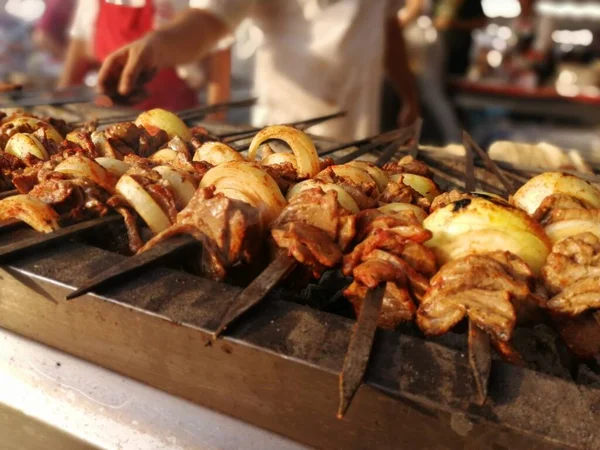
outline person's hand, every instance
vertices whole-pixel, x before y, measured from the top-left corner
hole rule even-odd
[[[126,96],[137,90],[141,84],[148,82],[152,77],[156,71],[155,57],[156,45],[151,32],[150,34],[128,45],[123,47],[109,55],[104,62],[99,72],[97,86],[99,93],[110,95],[116,93]]]
[[[397,117],[398,127],[406,127],[411,125],[417,120],[420,115],[420,110],[418,102],[414,99],[415,100],[403,100],[402,107]]]

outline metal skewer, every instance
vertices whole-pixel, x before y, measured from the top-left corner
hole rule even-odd
[[[288,275],[296,266],[297,262],[294,258],[284,253],[280,253],[269,265],[233,302],[230,306],[213,335],[217,339],[227,328],[232,323],[256,305],[260,303],[272,289]],[[393,156],[394,152],[390,153],[389,149],[392,148],[396,150],[409,137],[403,135],[388,145],[381,156],[376,163],[381,166]],[[354,154],[358,153],[362,154],[360,147]]]
[[[188,109],[180,111],[176,113],[182,120],[187,120],[200,117],[215,112],[228,109],[251,106],[256,103],[256,98],[235,101]],[[132,121],[137,118],[138,114],[122,114],[124,115],[113,116],[101,118],[96,121],[97,125],[100,126],[124,122]],[[77,128],[83,126],[86,122],[82,121],[69,123],[69,125]]]
[[[479,396],[478,400],[478,404],[482,405],[486,402],[492,360],[491,351],[491,344],[489,335],[482,330],[471,320],[469,320],[468,339],[468,358]],[[464,145],[466,150],[465,159],[465,190],[470,193],[476,189],[476,181],[474,171],[474,151],[473,147],[476,145],[467,133],[463,131]]]
[[[181,246],[176,243],[171,243],[176,239],[169,239],[159,244],[148,251],[129,258],[119,264],[89,280],[86,284],[67,296],[68,299],[72,299],[94,290],[100,286],[126,273],[129,273],[141,267],[147,266],[194,243],[200,244],[200,242],[186,235],[186,241],[181,241]],[[286,263],[281,256],[281,260],[276,264],[277,260],[272,262],[271,264],[251,285],[256,292],[254,295],[259,297],[256,301],[251,300],[255,297],[248,299],[249,293],[243,296],[240,304],[241,312],[235,314],[231,321],[226,322],[223,326],[223,330],[234,320],[261,300],[288,272],[285,271]],[[266,285],[256,286],[259,280],[274,280],[273,284],[269,287],[269,281],[260,281]],[[274,270],[277,272],[266,272],[270,270]],[[258,294],[263,291],[262,297]],[[236,306],[235,311],[239,311]],[[235,301],[234,305],[239,304]]]
[[[346,115],[346,111],[340,111],[336,113],[303,120],[286,124],[287,125],[303,130],[326,121],[342,117]],[[253,128],[243,131],[238,131],[219,135],[223,143],[228,143],[249,138],[255,135],[262,128]]]
[[[20,240],[2,247],[0,247],[0,261],[5,263],[8,258],[16,256],[27,251],[36,250],[65,240],[87,231],[104,226],[108,224],[122,220],[122,217],[117,215],[111,215],[83,222],[70,226],[62,228],[54,232],[50,233],[37,235],[30,238]]]
[[[127,258],[120,263],[101,273],[91,279],[83,286],[77,289],[66,296],[66,300],[71,300],[103,286],[110,281],[162,260],[171,255],[193,245],[201,245],[199,241],[188,235],[182,235],[164,241],[149,250],[134,257]]]
[[[386,287],[386,283],[381,283],[377,288],[369,290],[364,300],[354,328],[339,377],[339,390],[340,402],[337,417],[342,418],[363,381],[368,364],[369,357],[373,346]],[[412,126],[405,129],[408,134],[404,142],[412,136],[413,140],[409,149],[410,156],[417,160],[419,149],[418,139],[422,126],[422,120],[418,119]],[[385,149],[375,164],[380,167],[392,158],[398,148],[397,140]]]
[[[380,313],[387,283],[383,283],[376,288],[369,290],[362,304],[360,312],[355,325],[344,361],[343,367],[339,377],[339,382],[340,402],[337,414],[337,419],[342,419],[363,380],[368,363],[377,328],[377,323]]]

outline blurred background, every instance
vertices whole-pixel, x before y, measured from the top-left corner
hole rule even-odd
[[[446,1],[421,0],[419,13],[405,23],[404,34],[411,67],[418,82],[421,113],[425,119],[422,142],[441,145],[459,140],[459,128],[465,128],[483,145],[502,139],[529,142],[545,141],[565,149],[578,148],[590,162],[600,161],[600,42],[597,34],[600,24],[600,2],[568,0],[464,0],[451,23],[439,24],[437,13]],[[54,89],[62,69],[75,2],[71,0],[0,0],[0,81],[21,84],[27,88]],[[231,49],[232,99],[252,96],[253,59],[263,37],[261,30],[247,19],[238,29]],[[390,87],[382,82],[382,129],[394,127],[400,104]],[[205,98],[206,70],[201,62],[194,68],[182,68],[201,99]],[[226,120],[235,123],[249,123],[251,114],[246,110],[234,110]],[[85,79],[87,85],[95,83],[95,68],[91,67]]]

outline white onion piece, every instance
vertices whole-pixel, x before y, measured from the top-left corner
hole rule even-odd
[[[175,114],[163,109],[157,108],[148,111],[142,112],[137,118],[135,122],[136,125],[144,127],[150,134],[154,134],[159,130],[164,130],[167,134],[169,139],[173,139],[177,135],[186,142],[191,140],[192,134],[186,124]]]
[[[57,166],[54,171],[70,175],[74,177],[83,177],[89,179],[107,191],[112,193],[114,190],[117,178],[97,162],[89,158],[79,155],[75,155],[66,159]]]
[[[588,220],[564,220],[549,225],[544,229],[547,235],[553,244],[558,242],[563,239],[582,233],[589,232],[600,238],[600,223]]]
[[[367,184],[375,184],[377,188],[377,184],[371,176],[368,171],[364,170],[364,169],[343,164],[345,165],[333,165],[325,170],[332,170],[337,176],[345,178],[358,185]]]
[[[216,192],[220,192],[220,189],[232,189],[240,191],[252,200],[251,204],[257,204],[260,212],[262,225],[267,227],[277,218],[281,211],[285,207],[286,202],[276,182],[265,172],[256,165],[248,162],[227,162],[211,169],[207,172],[200,183],[200,187],[207,187],[213,185],[216,187]]]
[[[95,131],[91,133],[90,138],[96,149],[102,157],[113,158],[118,159],[122,159],[121,153],[112,146],[109,141],[106,137],[103,132],[99,131]]]
[[[395,174],[390,177],[391,180],[397,183],[401,181],[404,185],[409,186],[431,202],[437,196],[441,194],[436,184],[428,178],[414,174],[404,173],[400,174]]]
[[[523,259],[537,275],[551,249],[551,243],[539,224],[520,209],[481,198],[473,198],[468,204],[464,205],[454,202],[436,210],[424,220],[423,226],[432,232],[433,236],[425,245],[431,247],[438,258],[440,265],[452,259],[472,253],[499,251],[510,251]]]
[[[415,205],[406,203],[390,203],[383,206],[379,207],[379,211],[393,215],[394,213],[399,212],[409,211],[413,213],[419,222],[423,222],[427,216],[427,213],[421,208]]]
[[[326,183],[311,179],[303,181],[295,185],[288,191],[287,196],[288,201],[303,191],[308,189],[321,188],[324,192],[333,191],[337,192],[337,201],[342,207],[353,214],[357,214],[360,210],[354,199],[341,187],[332,183]]]
[[[130,168],[130,164],[115,158],[107,157],[99,157],[94,160],[99,164],[105,169],[118,178],[125,174]]]
[[[346,165],[359,168],[367,172],[375,182],[380,192],[384,191],[388,183],[389,179],[387,174],[381,169],[373,164],[363,161],[352,161],[346,164]]]
[[[2,133],[5,129],[16,128],[20,127],[24,125],[30,126],[32,129],[36,130],[43,127],[46,131],[46,136],[53,141],[57,143],[62,142],[63,138],[61,134],[49,123],[36,118],[30,117],[18,117],[4,123],[0,128],[0,133]]]
[[[600,208],[600,191],[588,182],[573,175],[560,172],[546,172],[532,178],[519,189],[512,198],[512,203],[524,210],[531,215],[534,214],[544,199],[549,196],[555,194],[566,194],[585,202],[594,208]]]
[[[305,178],[313,177],[320,171],[320,163],[316,149],[310,137],[303,132],[290,126],[282,125],[275,125],[263,129],[256,134],[250,145],[248,153],[248,161],[255,161],[260,145],[270,139],[276,139],[284,141],[291,149],[296,158],[297,164],[297,172],[300,177]]]
[[[288,153],[276,152],[278,153],[273,153],[267,156],[260,161],[260,165],[264,166],[268,166],[280,164],[289,163],[297,170],[297,160],[294,154]]]
[[[215,166],[219,165],[226,162],[235,161],[244,161],[244,157],[238,152],[226,144],[220,142],[212,141],[204,144],[196,150],[192,161],[203,161]]]
[[[163,231],[171,225],[171,221],[159,205],[145,189],[134,179],[128,175],[124,175],[120,179],[116,186],[117,193],[124,198],[145,222],[153,233],[157,234]]]
[[[193,184],[187,179],[186,175],[171,167],[165,166],[159,166],[152,169],[160,174],[163,179],[169,182],[173,192],[178,210],[185,208],[193,196],[196,190]]]
[[[149,161],[160,164],[167,164],[174,160],[177,157],[178,153],[177,151],[170,149],[161,149],[149,156],[148,159]]]
[[[10,138],[5,147],[5,152],[13,155],[21,160],[25,160],[28,154],[30,154],[42,160],[48,160],[49,156],[46,150],[39,140],[33,135],[25,133],[17,133]]]
[[[58,214],[48,205],[37,198],[22,194],[9,197],[0,201],[0,220],[16,219],[26,223],[38,232],[47,233],[58,230],[60,227],[58,222],[59,218]]]

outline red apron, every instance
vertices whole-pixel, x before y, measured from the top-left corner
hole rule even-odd
[[[95,57],[100,61],[104,61],[108,55],[120,48],[142,37],[154,28],[155,9],[153,0],[147,0],[145,6],[140,8],[121,6],[108,3],[104,0],[98,0],[100,5],[96,25],[94,44]],[[138,109],[149,109],[157,107],[164,108],[168,110],[175,111],[193,107],[198,105],[198,95],[177,74],[175,68],[166,68],[160,70],[150,82],[145,86],[151,97],[134,107]]]

